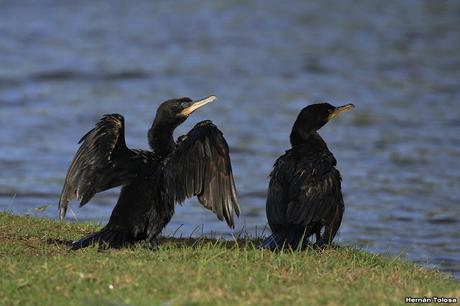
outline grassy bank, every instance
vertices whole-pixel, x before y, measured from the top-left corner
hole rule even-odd
[[[48,305],[135,305],[220,304],[308,304],[321,303],[344,304],[358,304],[366,302],[372,304],[404,303],[404,296],[460,296],[460,284],[440,273],[423,269],[410,263],[377,255],[372,255],[360,250],[342,247],[324,250],[310,250],[298,253],[288,252],[276,253],[256,250],[252,241],[226,242],[209,240],[173,239],[164,239],[159,250],[152,251],[141,245],[125,250],[99,252],[95,247],[73,252],[68,250],[68,242],[96,229],[93,225],[64,223],[43,219],[14,216],[0,212],[0,304],[8,305],[25,304]]]

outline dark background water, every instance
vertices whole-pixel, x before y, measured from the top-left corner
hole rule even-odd
[[[214,93],[220,100],[196,113],[178,130],[177,135],[184,133],[198,121],[211,118],[223,131],[232,149],[232,160],[243,213],[237,224],[236,234],[242,230],[254,234],[266,225],[265,198],[269,174],[274,160],[289,147],[288,134],[299,110],[311,102],[323,100],[336,104],[353,102],[358,108],[325,126],[321,132],[338,161],[338,167],[342,173],[346,212],[338,238],[342,244],[359,246],[374,252],[407,255],[411,260],[460,275],[460,134],[460,3],[456,1],[241,1],[212,1],[41,1],[0,1],[0,210],[56,218],[58,197],[67,168],[77,148],[77,141],[103,113],[119,112],[125,116],[127,144],[134,148],[147,148],[146,132],[161,101],[178,96],[203,97]],[[193,200],[184,204],[165,230],[166,234],[229,233],[229,229]],[[81,209],[72,206],[79,220],[107,221],[119,190],[112,190],[95,197],[91,203]],[[44,212],[35,209],[49,204]]]

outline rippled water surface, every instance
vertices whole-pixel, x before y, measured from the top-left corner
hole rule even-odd
[[[411,260],[460,275],[460,3],[455,1],[317,1],[210,1],[140,1],[132,2],[100,1],[20,3],[15,1],[1,1],[0,7],[0,210],[56,218],[58,197],[67,168],[77,148],[77,142],[103,113],[119,112],[125,116],[127,144],[134,148],[147,148],[146,133],[159,103],[168,98],[183,96],[197,98],[216,93],[220,101],[194,113],[176,134],[184,133],[200,120],[211,119],[222,129],[232,149],[232,161],[243,212],[236,229],[259,234],[266,224],[265,199],[269,173],[274,160],[289,147],[288,136],[299,109],[314,101],[325,100],[335,104],[354,103],[358,108],[325,126],[320,132],[335,155],[342,174],[346,211],[338,239],[343,244],[360,246],[374,252],[407,255]],[[215,232],[230,233],[229,229],[193,200],[180,207],[165,232],[185,235]],[[95,197],[91,203],[79,210],[75,202],[73,208],[79,220],[107,221],[119,190],[111,190]],[[49,204],[43,212],[35,209]]]

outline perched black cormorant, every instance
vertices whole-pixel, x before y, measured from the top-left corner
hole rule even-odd
[[[340,226],[344,210],[344,204],[341,191],[341,177],[339,171],[335,168],[336,160],[317,131],[330,120],[342,112],[346,112],[355,107],[352,103],[339,107],[335,107],[327,103],[308,105],[299,114],[294,124],[290,137],[292,148],[276,160],[271,176],[266,207],[267,217],[272,234],[261,243],[262,248],[275,249],[285,247],[294,249],[306,247],[310,235],[316,234],[316,245],[321,246],[332,242]]]
[[[68,202],[73,199],[80,199],[80,206],[84,205],[97,193],[118,186],[122,186],[118,201],[112,212],[109,222],[104,228],[73,243],[71,248],[78,249],[98,242],[107,247],[118,248],[142,240],[147,240],[154,246],[157,242],[157,237],[173,216],[175,203],[182,203],[185,199],[196,195],[203,206],[213,211],[219,220],[225,219],[230,227],[234,228],[233,211],[238,217],[240,212],[231,166],[228,146],[220,130],[210,121],[199,122],[189,133],[178,138],[177,143],[173,140],[173,131],[195,110],[215,100],[216,96],[211,96],[195,102],[188,98],[173,99],[163,102],[158,108],[152,126],[148,132],[148,141],[152,151],[136,150],[130,149],[126,146],[124,136],[124,118],[118,114],[105,115],[80,141],[81,145],[76,154],[68,170],[59,203],[61,221],[65,217]]]

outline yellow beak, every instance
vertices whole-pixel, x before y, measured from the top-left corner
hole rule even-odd
[[[205,98],[201,100],[195,101],[194,101],[192,105],[186,108],[181,111],[181,114],[185,116],[188,116],[196,110],[204,106],[205,105],[214,101],[218,98],[217,97],[213,95],[210,96]]]
[[[350,103],[339,107],[336,107],[334,111],[329,115],[328,120],[330,120],[334,118],[340,114],[340,113],[347,112],[355,108],[355,106],[354,105]]]

